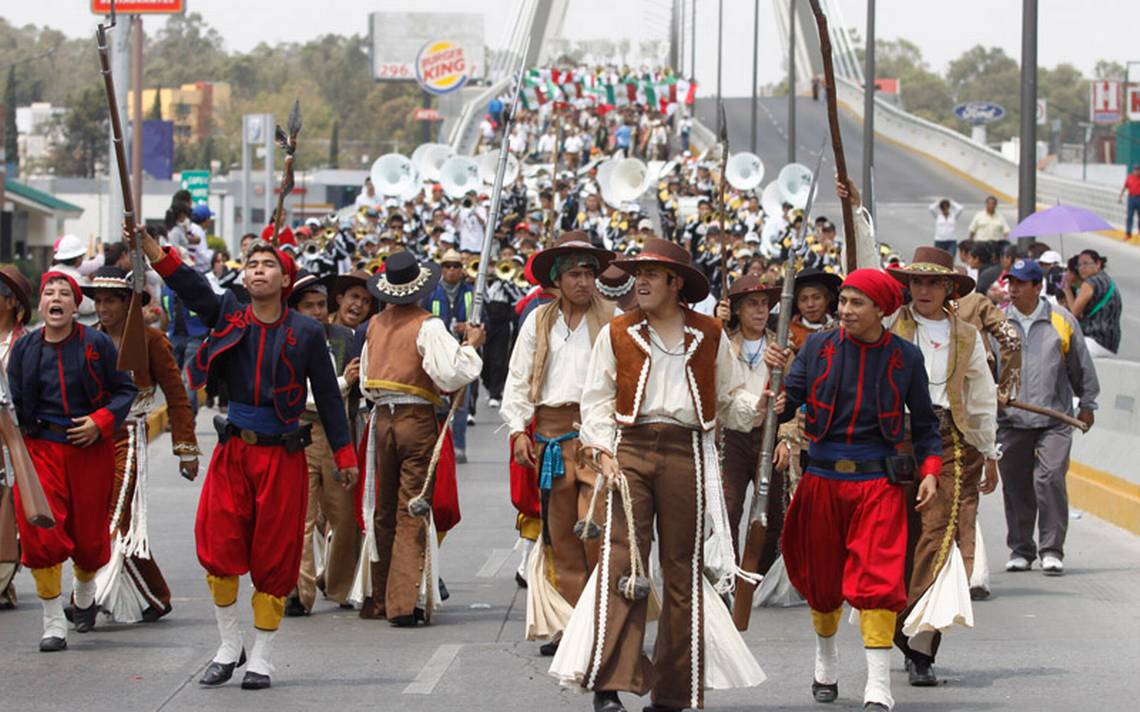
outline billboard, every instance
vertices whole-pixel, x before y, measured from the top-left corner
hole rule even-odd
[[[486,74],[483,14],[477,13],[412,12],[374,12],[369,14],[369,39],[371,68],[374,79],[381,81],[419,81],[426,90],[435,93],[447,93],[468,82],[484,78]]]
[[[185,8],[184,0],[120,0],[114,4],[116,12],[121,15],[136,14],[178,14],[184,12]],[[92,0],[91,7],[93,13],[99,15],[109,15],[111,11],[111,0]]]

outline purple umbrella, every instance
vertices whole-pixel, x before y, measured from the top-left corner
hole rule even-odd
[[[1106,230],[1111,230],[1112,226],[1096,214],[1086,209],[1064,205],[1058,205],[1053,207],[1034,213],[1018,224],[1009,235],[1009,239],[1066,233],[1075,233]]]

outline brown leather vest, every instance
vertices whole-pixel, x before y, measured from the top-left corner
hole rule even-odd
[[[371,318],[367,331],[368,360],[365,366],[363,384],[365,388],[387,390],[405,393],[423,398],[437,405],[442,405],[443,401],[439,390],[422,366],[422,359],[418,353],[416,342],[422,323],[434,316],[417,305],[392,305]]]
[[[620,424],[633,424],[637,418],[651,367],[651,352],[648,322],[642,310],[638,308],[614,318],[610,325],[612,346],[616,361],[615,420]],[[717,405],[716,360],[720,340],[723,334],[720,321],[685,308],[686,385],[705,431],[715,426]]]
[[[968,419],[964,394],[966,371],[976,344],[976,329],[952,313],[949,318],[951,337],[955,342],[948,357],[948,368],[954,369],[948,376],[946,387],[947,395],[953,420],[959,431],[965,432],[971,429]],[[917,325],[910,307],[906,306],[900,309],[898,317],[891,328],[891,332],[915,344]]]

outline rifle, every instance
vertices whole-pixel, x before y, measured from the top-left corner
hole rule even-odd
[[[287,120],[288,133],[278,124],[275,130],[275,142],[283,150],[285,155],[282,178],[273,219],[273,232],[270,244],[276,246],[279,234],[284,221],[284,200],[294,187],[294,156],[297,144],[297,136],[302,127],[299,104],[299,99],[296,99]]]
[[[1065,413],[1044,407],[1031,404],[1015,400],[1009,400],[1006,405],[1007,408],[1013,408],[1049,417],[1076,428],[1083,433],[1087,433],[1091,426]]]
[[[817,24],[825,78],[827,111],[838,182],[845,187],[848,183],[848,175],[838,119],[837,107],[836,88],[828,23],[818,0],[808,0]],[[848,275],[858,268],[853,212],[849,198],[842,198],[841,205],[844,227],[844,239],[845,267]]]
[[[762,444],[749,521],[740,567],[743,571],[755,573],[758,569],[767,537],[767,513],[769,485],[773,467],[773,456],[778,419],[774,399],[769,399],[766,410]],[[777,328],[777,343],[781,349],[787,348],[794,295],[794,282],[797,262],[795,254],[789,254],[785,263],[780,302],[780,310]],[[736,628],[742,631],[747,630],[750,620],[753,597],[757,584],[744,577],[738,577],[733,605],[732,617]],[[820,147],[804,214],[797,236],[797,245],[802,243],[804,231],[811,213],[824,152],[826,141]],[[784,371],[782,366],[771,370],[769,390],[777,394],[782,386]]]
[[[720,163],[720,174],[718,179],[717,196],[717,223],[719,228],[721,285],[720,299],[726,299],[728,295],[729,284],[728,273],[728,244],[726,240],[725,223],[725,176],[729,150],[729,145],[727,123],[723,102],[719,102],[718,107],[718,120],[719,132],[718,141],[721,150]]]
[[[41,528],[51,528],[55,526],[55,520],[21,432],[17,426],[14,406],[9,393],[6,374],[0,374],[0,439],[7,448],[21,505],[28,523]]]
[[[146,269],[140,241],[136,240],[130,250],[132,267],[131,282],[132,291],[117,357],[116,368],[121,371],[146,372],[149,363],[142,306]],[[122,128],[108,52],[107,31],[116,27],[115,3],[111,2],[110,25],[98,24],[97,29],[97,44],[111,124],[114,150],[122,194],[124,227],[129,235],[135,235],[137,228],[134,201],[126,159]],[[136,116],[136,130],[141,130],[141,123]]]
[[[468,318],[468,323],[479,326],[482,322],[482,307],[485,296],[486,284],[492,246],[501,206],[501,197],[509,153],[509,142],[510,130],[514,122],[525,74],[525,64],[530,42],[529,36],[519,58],[518,74],[512,97],[503,122],[503,131],[498,162],[491,200],[491,204],[485,228],[485,235],[475,282],[473,302]]]

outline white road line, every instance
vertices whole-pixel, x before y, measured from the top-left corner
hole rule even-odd
[[[499,549],[497,548],[492,550],[483,566],[479,570],[476,575],[478,578],[489,578],[494,577],[506,561],[513,551],[513,549]]]
[[[445,644],[439,646],[413,681],[403,690],[403,694],[431,694],[438,683],[456,657],[463,646],[459,644]]]

